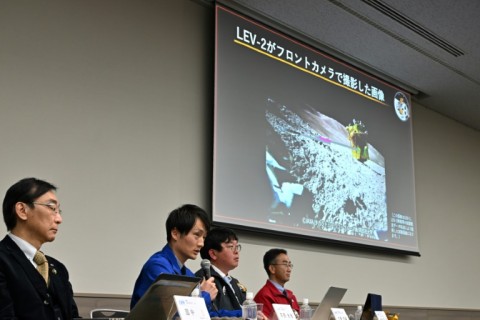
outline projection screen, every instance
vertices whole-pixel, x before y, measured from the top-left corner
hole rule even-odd
[[[226,7],[216,5],[216,36],[213,195],[213,220],[216,224],[268,233],[384,249],[409,254],[418,254],[415,202],[412,135],[412,111],[410,94],[396,87],[294,38],[262,22],[255,20]]]

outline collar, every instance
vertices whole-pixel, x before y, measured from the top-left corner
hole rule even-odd
[[[176,274],[181,274],[181,271],[184,266],[176,256],[169,244],[167,243],[162,250],[171,264],[173,269]]]
[[[180,269],[184,266],[175,254],[173,250],[170,245],[171,244],[166,244],[166,247],[168,247],[173,256],[174,256],[178,266],[179,266],[179,270]]]
[[[221,278],[224,278],[228,276],[228,275],[222,272],[219,268],[212,264],[211,266],[213,269],[213,270],[217,272]]]
[[[272,283],[275,287],[276,288],[280,291],[279,292],[283,294],[283,293],[285,289],[284,287],[277,283],[272,280],[268,279],[268,281]]]
[[[175,256],[175,258],[180,269],[180,271],[183,267],[185,265],[181,263],[179,259]]]
[[[8,235],[15,243],[21,250],[25,255],[29,261],[33,264],[36,269],[37,266],[33,260],[35,254],[37,250],[35,247],[23,239],[15,235],[10,232]]]

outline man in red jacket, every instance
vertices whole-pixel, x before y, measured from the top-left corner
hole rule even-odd
[[[263,258],[264,269],[266,270],[269,279],[267,280],[265,285],[259,290],[254,299],[258,303],[263,303],[263,312],[269,319],[273,317],[274,312],[272,304],[289,304],[292,308],[294,312],[297,316],[300,310],[297,299],[291,290],[285,289],[285,284],[289,281],[293,265],[288,256],[286,250],[282,249],[271,249],[266,252]]]

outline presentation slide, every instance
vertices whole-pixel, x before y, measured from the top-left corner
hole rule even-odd
[[[222,6],[216,6],[216,37],[213,201],[213,219],[215,223],[256,231],[384,248],[418,255],[415,201],[412,132],[412,111],[409,93],[353,67],[263,23]]]

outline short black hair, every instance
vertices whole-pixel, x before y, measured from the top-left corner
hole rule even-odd
[[[277,258],[280,254],[284,254],[287,255],[287,251],[284,249],[275,248],[267,251],[264,256],[263,259],[264,268],[267,273],[268,277],[270,274],[269,266],[275,263]]]
[[[234,231],[230,229],[222,227],[218,227],[209,231],[200,252],[202,259],[206,259],[210,260],[211,258],[209,254],[209,250],[212,249],[219,251],[222,251],[223,248],[221,244],[224,243],[228,243],[235,240],[238,241],[238,238]]]
[[[176,228],[182,235],[188,234],[195,224],[197,218],[201,220],[205,227],[207,232],[209,231],[211,223],[208,214],[201,208],[195,205],[191,204],[185,204],[180,207],[173,210],[169,215],[166,221],[167,242],[170,242],[171,238],[171,231]]]
[[[15,206],[18,202],[26,203],[29,207],[33,207],[33,202],[44,194],[50,191],[56,191],[57,187],[48,182],[32,177],[30,178],[25,178],[12,185],[6,192],[3,202],[3,216],[8,231],[11,231],[17,225],[17,218]]]

